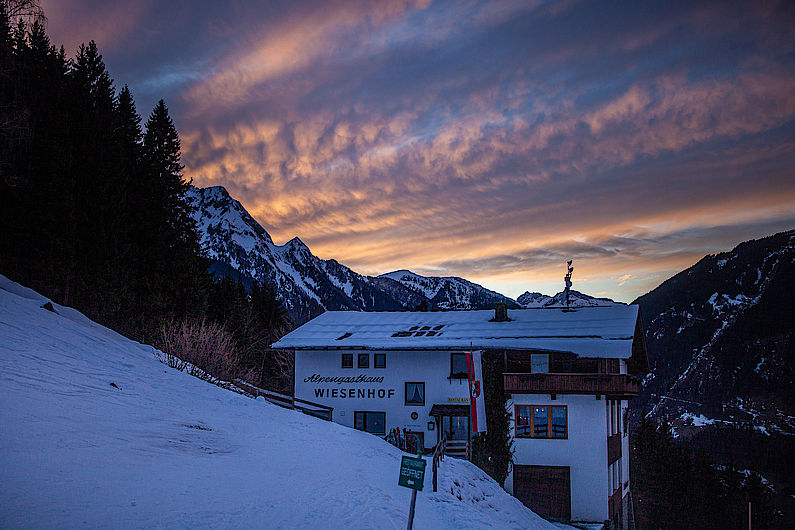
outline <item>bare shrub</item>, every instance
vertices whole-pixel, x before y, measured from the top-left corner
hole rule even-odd
[[[286,350],[272,350],[267,350],[265,359],[268,368],[266,372],[262,374],[262,381],[266,382],[265,386],[274,390],[290,394],[294,393],[294,377],[295,359],[294,352]]]
[[[216,378],[227,382],[238,375],[239,355],[233,337],[220,324],[202,321],[166,321],[161,324],[156,345],[162,352],[160,360],[169,366],[206,380],[215,382]]]

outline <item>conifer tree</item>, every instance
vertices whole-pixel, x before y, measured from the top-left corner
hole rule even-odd
[[[116,113],[117,125],[116,130],[118,135],[120,146],[124,160],[128,165],[137,166],[140,162],[142,134],[141,125],[141,118],[137,112],[133,97],[126,83],[119,93],[116,109]]]
[[[81,88],[87,92],[87,102],[94,111],[107,112],[112,109],[115,97],[112,81],[96,45],[95,41],[91,40],[88,44],[81,44],[72,69],[72,75]]]
[[[145,125],[142,154],[146,172],[142,181],[147,197],[147,230],[152,261],[151,266],[168,282],[159,289],[161,310],[172,316],[193,314],[203,309],[209,284],[208,263],[202,258],[194,221],[190,215],[190,210],[184,195],[190,184],[183,178],[179,137],[164,101],[160,99]]]

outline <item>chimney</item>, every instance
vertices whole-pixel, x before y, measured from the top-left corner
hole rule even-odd
[[[507,314],[507,307],[506,303],[502,302],[497,302],[495,308],[495,315],[491,322],[505,322],[510,321]]]

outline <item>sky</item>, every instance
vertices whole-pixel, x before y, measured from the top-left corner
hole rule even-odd
[[[181,137],[185,174],[197,186],[223,185],[281,244],[298,235],[320,258],[333,258],[365,275],[406,268],[423,275],[459,275],[514,298],[526,290],[551,294],[562,290],[566,259],[574,259],[574,289],[628,302],[710,253],[727,250],[740,242],[795,228],[795,4],[755,0],[747,2],[471,1],[257,1],[42,0],[51,40],[73,56],[80,43],[95,39],[118,89],[128,83],[144,120],[160,97],[166,101]]]

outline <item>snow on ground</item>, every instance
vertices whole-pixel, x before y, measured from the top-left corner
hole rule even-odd
[[[401,452],[377,437],[230,392],[171,369],[155,360],[152,348],[126,339],[70,309],[53,304],[57,313],[41,308],[47,299],[0,276],[0,527],[122,527],[403,528],[406,523],[411,491],[397,485]],[[469,462],[446,458],[441,467],[439,493],[432,493],[429,461],[423,491],[418,493],[415,528],[552,528]]]

